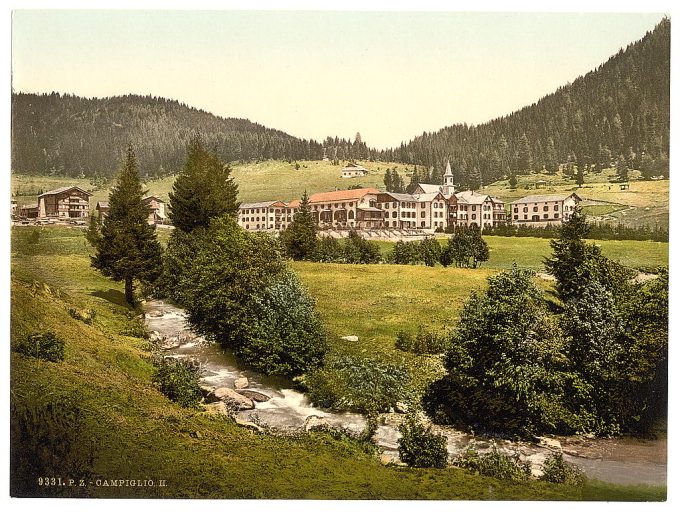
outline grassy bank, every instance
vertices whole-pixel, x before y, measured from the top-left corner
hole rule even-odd
[[[479,477],[458,469],[418,470],[382,466],[376,457],[365,454],[357,445],[322,434],[307,434],[292,438],[258,435],[222,418],[212,418],[200,411],[180,408],[161,395],[151,383],[152,370],[146,340],[126,335],[136,322],[133,313],[124,304],[121,284],[112,282],[90,268],[82,230],[54,227],[43,229],[37,241],[26,237],[30,229],[13,229],[12,266],[12,340],[17,340],[36,330],[53,330],[66,341],[66,360],[55,364],[11,353],[11,396],[19,405],[41,405],[65,396],[74,397],[85,416],[78,440],[95,448],[92,470],[96,478],[167,480],[167,488],[89,487],[79,491],[56,487],[43,490],[48,495],[110,497],[312,498],[513,499],[624,499],[657,500],[665,498],[665,488],[618,487],[589,481],[582,489],[538,483],[520,484]],[[437,322],[450,323],[460,299],[473,287],[482,287],[489,270],[432,270],[408,267],[329,267],[304,263],[294,265],[318,300],[320,309],[331,330],[343,334],[362,329],[361,345],[373,341],[389,350],[389,333],[402,324],[413,326],[416,318],[432,314]],[[69,316],[68,308],[96,310],[95,322],[90,326]],[[353,351],[348,345],[333,351]],[[332,296],[332,287],[345,288]],[[390,293],[390,274],[394,292]]]

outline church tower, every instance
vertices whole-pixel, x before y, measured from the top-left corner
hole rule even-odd
[[[446,170],[443,176],[443,181],[444,181],[443,185],[442,192],[445,196],[449,196],[455,192],[454,180],[454,176],[451,169],[450,163],[451,162],[447,160]]]

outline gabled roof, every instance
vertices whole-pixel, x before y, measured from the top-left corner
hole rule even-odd
[[[434,201],[437,197],[441,197],[441,199],[445,199],[444,195],[440,192],[438,191],[436,192],[426,193],[415,195],[416,201],[421,202],[429,202]]]
[[[463,191],[458,193],[454,193],[459,203],[476,204],[483,204],[487,199],[491,199],[490,196],[473,191]]]
[[[238,209],[266,208],[274,206],[277,207],[285,207],[285,203],[278,200],[273,201],[269,201],[249,203],[241,203]]]
[[[544,202],[563,201],[570,197],[574,196],[577,201],[581,201],[580,197],[574,193],[570,193],[568,194],[563,194],[541,195],[530,195],[519,199],[512,202],[512,204],[525,203],[539,203]]]
[[[369,171],[365,168],[361,166],[354,163],[349,163],[346,167],[342,168],[341,172],[342,171],[361,171],[365,172]]]
[[[301,204],[301,202],[298,198],[287,203],[287,207],[292,209],[299,208]]]
[[[166,203],[162,199],[158,197],[153,195],[149,195],[149,196],[143,198],[142,200],[144,201],[155,200],[161,203]]]
[[[397,193],[389,192],[385,191],[387,192],[381,192],[380,194],[388,195],[396,200],[402,202],[400,201],[412,202],[416,201],[416,197],[413,195],[401,193]]]
[[[439,192],[441,187],[440,185],[419,183],[418,186],[422,189],[424,193],[432,193]]]
[[[92,194],[77,186],[67,186],[59,188],[40,194],[38,198],[49,195],[54,195],[76,189],[88,196],[92,196]]]
[[[334,201],[351,200],[358,200],[368,194],[373,194],[377,195],[381,192],[376,189],[372,188],[364,188],[360,189],[341,190],[330,192],[325,192],[313,194],[309,198],[309,204]]]
[[[99,201],[101,202],[97,202],[96,209],[107,208],[109,208],[109,202],[107,201]]]

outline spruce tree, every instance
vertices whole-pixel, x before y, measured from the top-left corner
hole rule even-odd
[[[186,232],[190,232],[199,227],[207,228],[211,219],[225,215],[236,215],[238,208],[237,196],[238,188],[231,177],[231,169],[216,156],[206,150],[200,138],[196,137],[189,144],[187,151],[187,160],[183,170],[177,177],[173,185],[173,189],[170,194],[169,215],[175,227]]]
[[[130,304],[134,304],[133,289],[133,280],[137,279],[147,282],[154,281],[160,271],[161,247],[157,240],[154,226],[148,223],[149,209],[142,200],[144,193],[138,174],[138,166],[132,146],[130,144],[121,172],[109,198],[110,210],[102,224],[100,237],[90,239],[96,243],[95,254],[91,259],[91,265],[116,281],[125,280],[125,300]]]
[[[521,171],[531,171],[533,166],[531,150],[528,138],[524,132],[519,140],[518,149],[518,166]]]
[[[627,182],[629,178],[628,175],[629,169],[626,160],[622,154],[620,154],[616,164],[617,179],[621,182]]]
[[[280,237],[287,255],[294,260],[303,260],[310,259],[314,256],[317,244],[317,235],[316,237],[317,226],[316,222],[309,206],[309,199],[305,190],[302,198],[299,210],[295,215],[291,224],[281,233]]]

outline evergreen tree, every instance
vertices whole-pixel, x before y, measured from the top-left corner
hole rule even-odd
[[[526,133],[523,133],[519,141],[518,146],[518,165],[520,171],[531,171],[533,168],[533,164],[530,144]]]
[[[392,180],[392,176],[391,169],[388,167],[385,172],[383,181],[385,186],[386,191],[390,192],[394,192],[394,186]]]
[[[627,182],[629,178],[628,174],[629,170],[627,162],[623,155],[624,154],[620,154],[616,164],[617,180],[620,182]]]
[[[281,233],[280,237],[287,255],[294,260],[305,260],[312,259],[315,253],[317,242],[317,235],[316,237],[317,226],[316,222],[309,206],[309,199],[305,190],[301,200],[300,207],[293,220],[289,226]]]
[[[575,178],[576,184],[580,187],[583,185],[584,181],[584,171],[585,165],[578,167],[577,170]]]
[[[142,200],[144,193],[139,179],[137,163],[133,148],[128,146],[126,158],[116,184],[109,197],[110,211],[102,223],[100,238],[93,238],[96,243],[95,254],[91,259],[92,266],[99,270],[105,275],[117,281],[123,280],[125,284],[125,299],[130,304],[134,304],[133,289],[133,280],[138,279],[148,283],[156,279],[160,270],[161,248],[157,240],[154,226],[148,224],[149,209]]]
[[[509,182],[509,186],[514,189],[515,188],[516,188],[518,182],[517,177],[515,173],[513,173],[510,175]]]
[[[238,187],[231,177],[231,169],[215,155],[207,151],[200,138],[196,137],[190,143],[187,150],[187,160],[183,170],[177,177],[173,185],[173,189],[169,196],[169,216],[176,228],[189,232],[197,228],[207,228],[211,219],[225,215],[235,216],[238,209],[237,197],[238,193]]]

